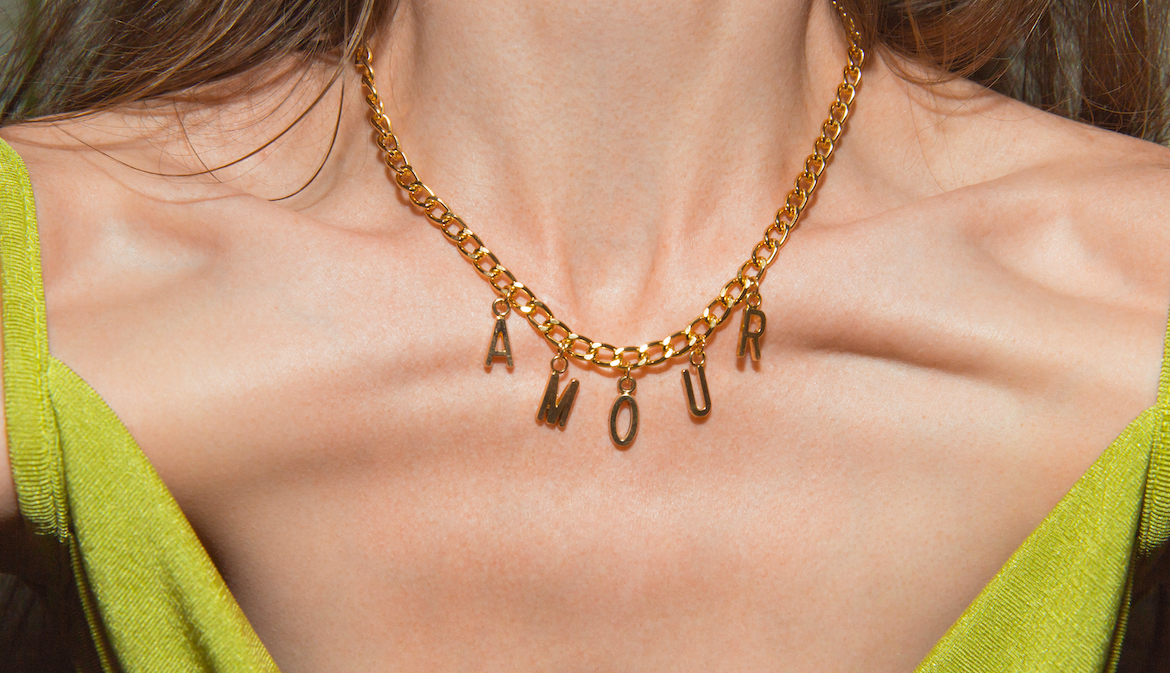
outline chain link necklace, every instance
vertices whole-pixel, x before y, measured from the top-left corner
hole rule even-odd
[[[705,373],[707,339],[725,322],[737,306],[744,306],[736,357],[758,360],[766,322],[760,289],[766,273],[797,223],[828,163],[843,129],[861,79],[861,70],[865,56],[855,24],[835,0],[830,0],[844,21],[849,42],[848,61],[827,118],[790,193],[748,258],[697,318],[666,338],[636,346],[615,346],[580,335],[555,316],[552,310],[512,274],[453,210],[421,181],[402,150],[375,86],[371,50],[363,44],[356,57],[378,145],[398,187],[491,286],[498,296],[490,305],[495,322],[484,365],[489,373],[495,360],[503,357],[509,370],[514,365],[506,318],[516,309],[557,351],[550,363],[551,373],[537,412],[537,420],[551,427],[566,426],[580,383],[574,378],[560,394],[560,377],[567,372],[570,358],[599,367],[622,370],[623,374],[618,381],[618,395],[611,408],[609,423],[610,438],[619,449],[629,448],[638,433],[639,419],[634,370],[688,355],[697,378],[704,405],[698,405],[689,370],[682,371],[689,412],[696,417],[708,416],[712,406]],[[624,430],[619,427],[619,414],[624,406],[629,409],[629,421]]]

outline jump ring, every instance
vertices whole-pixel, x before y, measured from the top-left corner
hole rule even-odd
[[[690,360],[691,364],[697,367],[704,366],[706,360],[705,351],[700,348],[691,351]]]
[[[511,309],[510,305],[506,299],[502,297],[497,297],[492,304],[492,309],[495,316],[500,318],[507,317]]]
[[[550,365],[552,371],[558,374],[562,374],[566,372],[568,368],[568,359],[561,353],[559,353],[551,360]],[[561,366],[558,370],[558,360],[561,364]]]
[[[636,380],[633,379],[630,373],[630,369],[626,367],[624,376],[618,381],[618,388],[621,393],[626,394],[633,394],[636,389]],[[626,386],[628,383],[628,389]]]

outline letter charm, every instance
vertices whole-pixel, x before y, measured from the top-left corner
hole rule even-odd
[[[495,358],[502,356],[506,358],[506,362],[509,369],[513,367],[513,357],[511,349],[509,336],[505,318],[497,318],[495,329],[493,331],[485,364],[486,369],[491,370]],[[497,349],[497,345],[502,341],[502,350]]]
[[[492,334],[485,363],[485,368],[491,371],[495,358],[502,356],[505,357],[508,369],[513,368],[513,359],[507,327],[506,318],[511,311],[506,299],[501,297],[494,301],[492,307],[493,313],[497,318],[495,327]],[[496,347],[502,342],[502,350]]]
[[[572,379],[563,394],[558,398],[559,378],[568,368],[568,361],[562,354],[558,354],[551,362],[552,372],[537,414],[537,421],[542,421],[552,426],[565,427],[578,390],[579,384],[578,380]]]
[[[698,364],[696,367],[700,387],[704,401],[702,410],[697,406],[689,371],[684,369],[682,374],[687,396],[689,410],[692,416],[696,418],[701,418],[707,416],[711,409],[711,403],[705,373],[705,368],[703,364]]]
[[[626,373],[618,383],[619,395],[611,408],[609,426],[611,439],[619,449],[624,450],[632,444],[637,435],[639,420],[638,406],[633,394],[636,388],[636,383],[627,369]],[[630,413],[629,424],[624,437],[620,435],[617,426],[619,413],[623,405],[628,405]]]
[[[749,341],[750,343],[750,356],[753,361],[759,361],[760,351],[759,339],[763,336],[766,325],[766,317],[763,311],[758,308],[758,301],[755,306],[749,305],[744,308],[739,342],[737,352],[737,357],[742,358],[749,352]],[[752,330],[752,317],[758,318],[758,329]]]

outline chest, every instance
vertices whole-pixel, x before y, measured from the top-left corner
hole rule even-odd
[[[680,366],[652,368],[637,377],[638,439],[624,452],[610,442],[610,413],[618,393],[616,376],[569,365],[581,388],[564,429],[536,420],[550,372],[550,348],[514,315],[509,322],[515,367],[483,365],[493,327],[489,292],[470,272],[456,277],[417,264],[379,273],[376,255],[358,247],[304,263],[270,252],[267,261],[228,266],[111,312],[51,314],[56,352],[96,387],[122,417],[200,533],[249,617],[276,657],[316,671],[335,661],[370,666],[392,659],[407,668],[588,669],[650,670],[710,662],[710,668],[769,669],[782,657],[794,670],[905,669],[916,663],[1092,460],[1143,406],[1141,359],[1095,347],[1092,336],[1127,320],[1127,314],[1053,310],[1050,302],[950,259],[877,283],[862,257],[830,263],[810,241],[805,256],[769,280],[788,290],[769,297],[760,362],[735,358],[739,315],[710,342],[706,371],[712,412],[701,421],[689,415]],[[690,309],[664,296],[646,322]]]

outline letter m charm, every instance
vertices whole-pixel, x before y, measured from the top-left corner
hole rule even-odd
[[[559,384],[559,374],[554,371],[551,375],[544,394],[537,416],[537,420],[546,422],[551,426],[565,427],[579,386],[578,380],[572,379],[564,392],[558,400],[557,395]]]

